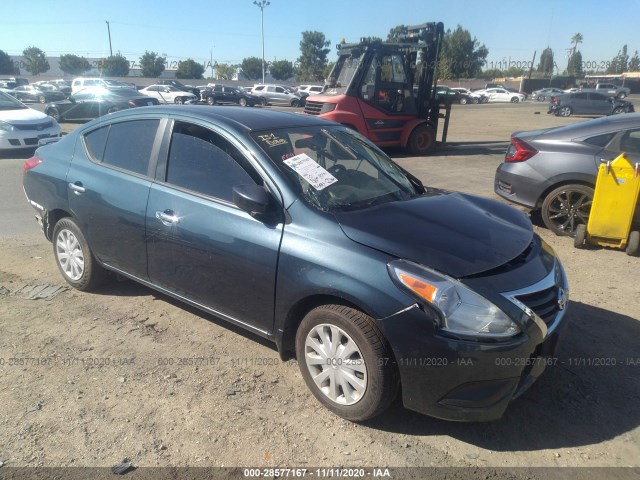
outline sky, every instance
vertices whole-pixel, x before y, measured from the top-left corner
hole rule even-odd
[[[611,60],[626,43],[630,55],[640,48],[640,0],[621,0],[610,4],[601,0],[524,0],[515,2],[487,0],[272,0],[264,9],[265,60],[296,60],[300,54],[299,45],[302,31],[321,31],[331,43],[329,60],[336,59],[335,46],[343,38],[348,42],[356,42],[363,36],[378,36],[384,38],[392,27],[401,24],[410,25],[441,20],[447,29],[460,25],[490,50],[485,68],[507,69],[507,64],[522,65],[531,61],[536,50],[536,67],[542,50],[548,46],[553,49],[556,62],[562,71],[566,66],[566,56],[573,34],[580,32],[585,40],[578,46],[584,62],[598,67]],[[110,28],[113,53],[119,52],[129,60],[137,61],[146,50],[160,53],[171,63],[190,58],[204,64],[211,62],[238,64],[248,56],[262,57],[261,10],[250,0],[82,0],[31,0],[27,2],[0,0],[0,49],[11,55],[20,55],[27,46],[37,46],[50,57],[68,53],[93,58],[109,56],[108,20]]]

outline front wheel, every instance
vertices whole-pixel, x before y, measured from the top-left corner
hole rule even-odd
[[[542,102],[544,102],[546,98],[543,96],[538,96],[537,99],[537,101]]]
[[[214,97],[212,96],[208,96],[206,102],[207,100],[207,104],[211,106],[215,105],[216,102]]]
[[[468,102],[466,98],[461,98],[459,102],[462,105],[466,105]]]
[[[612,113],[615,115],[625,113],[625,111],[626,111],[624,107],[616,107],[613,111]]]
[[[520,101],[519,97],[512,97],[511,99],[511,103],[518,103]]]
[[[324,406],[337,415],[350,421],[361,421],[375,417],[387,409],[397,394],[399,382],[395,365],[389,360],[392,354],[383,335],[372,318],[357,310],[342,305],[326,305],[315,308],[303,318],[296,335],[296,353],[299,367],[306,384],[313,394]]]
[[[568,117],[572,115],[572,111],[571,107],[566,106],[562,106],[558,111],[557,115],[563,117]]]
[[[418,155],[424,155],[433,149],[435,142],[435,134],[432,128],[424,124],[421,124],[414,129],[409,138],[407,145],[407,149],[411,154]]]
[[[624,99],[626,97],[626,93],[620,93],[617,98],[622,99]]]
[[[184,104],[184,98],[182,97],[176,97],[174,101],[175,104]]]
[[[57,108],[51,108],[44,112],[58,122],[60,122],[61,121],[60,116],[60,114]]]
[[[572,236],[576,234],[578,226],[582,224],[587,225],[593,198],[594,192],[593,188],[585,185],[575,184],[569,184],[557,188],[550,192],[545,198],[542,204],[541,213],[544,224],[557,235],[566,236]]]
[[[479,103],[479,99],[477,97],[473,97],[475,98],[472,98],[472,102],[473,104],[477,104]]]
[[[79,290],[86,291],[92,290],[101,284],[106,277],[106,271],[97,262],[90,249],[82,232],[74,220],[68,217],[60,220],[55,226],[53,234],[53,248],[57,266],[65,279],[71,286]]]
[[[294,99],[294,100],[290,101],[292,102],[290,103],[291,107],[296,108],[300,106],[300,102],[299,101]]]
[[[46,99],[45,95],[40,95],[38,98],[39,102],[42,104],[46,103]]]
[[[240,106],[245,107],[247,106],[247,100],[243,97],[239,99],[239,102],[238,102]]]
[[[574,247],[578,249],[583,248],[587,235],[587,227],[585,224],[581,224],[576,227],[574,242]]]

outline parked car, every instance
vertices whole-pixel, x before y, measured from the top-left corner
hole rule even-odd
[[[251,92],[252,94],[261,98],[261,104],[264,105],[271,104],[288,105],[292,107],[300,107],[303,103],[301,97],[291,92],[287,87],[279,85],[274,85],[260,84],[255,86],[254,86]]]
[[[545,88],[532,92],[531,97],[532,100],[536,100],[540,102],[547,101],[551,99],[551,97],[561,95],[565,93],[563,90],[556,88],[551,87],[549,88]]]
[[[524,100],[526,100],[528,97],[528,93],[515,88],[509,87],[504,87],[504,89],[512,93],[516,93],[521,95],[524,96]]]
[[[296,92],[301,98],[305,98],[311,95],[317,95],[323,93],[325,89],[324,85],[299,85]]]
[[[155,84],[139,90],[140,93],[158,99],[160,103],[169,103],[182,104],[188,102],[197,102],[198,98],[195,94],[186,91],[180,90],[175,87],[168,85]]]
[[[602,163],[615,158],[624,151],[636,162],[640,162],[640,112],[596,119],[565,126],[541,130],[516,132],[512,134],[510,146],[506,153],[505,160],[496,171],[494,189],[497,194],[510,201],[534,210],[540,209],[542,219],[547,227],[558,235],[574,235],[578,225],[587,223],[593,196],[598,167]],[[640,215],[640,208],[635,211]]]
[[[444,103],[459,103],[461,99],[460,93],[454,90],[447,86],[441,85],[437,85],[435,93],[436,95],[436,99]]]
[[[105,278],[105,269],[139,282],[275,342],[282,360],[296,356],[304,381],[321,404],[342,417],[359,422],[384,412],[400,390],[406,408],[445,419],[478,421],[500,418],[511,400],[528,388],[546,367],[562,327],[567,305],[567,281],[561,264],[551,248],[535,234],[526,215],[498,201],[428,188],[352,129],[317,117],[270,110],[237,108],[212,109],[195,106],[162,106],[118,112],[80,127],[56,143],[41,148],[24,164],[23,189],[34,207],[63,278],[79,291],[96,288]]]
[[[201,90],[201,100],[210,105],[221,104],[234,104],[242,106],[254,106],[261,103],[261,99],[258,97],[241,91],[237,88],[230,86],[220,84],[216,84],[212,86],[208,86]]]
[[[488,101],[488,97],[480,93],[474,92],[468,89],[459,87],[456,87],[451,89],[461,94],[460,101],[461,104],[471,103],[476,104],[481,103],[485,103]]]
[[[524,101],[525,97],[523,94],[511,92],[503,88],[488,88],[490,89],[479,90],[474,93],[485,95],[488,102],[507,102],[516,103]]]
[[[134,88],[133,84],[126,84],[128,83],[97,77],[78,77],[72,80],[72,94],[88,88]]]
[[[103,89],[89,88],[71,95],[69,99],[48,104],[45,108],[45,113],[60,122],[67,121],[82,121],[94,119],[106,114],[129,108],[144,106],[158,105],[159,101],[155,98],[142,94],[136,90],[119,88],[113,89]]]
[[[66,97],[70,95],[72,91],[70,84],[63,83],[54,81],[41,81],[39,82],[35,82],[31,84],[36,86],[42,90],[54,90],[62,92]]]
[[[51,90],[32,85],[25,85],[14,88],[14,97],[23,102],[34,102],[45,103],[66,98],[65,94],[58,90]]]
[[[201,93],[199,88],[194,86],[184,84],[178,80],[172,79],[160,79],[155,83],[158,85],[164,85],[171,86],[181,91],[184,91],[192,93],[199,99],[201,97]]]
[[[38,146],[39,140],[57,137],[60,135],[61,129],[58,123],[43,113],[28,107],[12,96],[0,91],[0,151]]]
[[[634,108],[633,104],[629,101],[610,98],[605,95],[599,93],[585,92],[574,92],[576,93],[564,94],[552,98],[547,113],[565,117],[575,114],[582,115],[609,115],[633,112]]]

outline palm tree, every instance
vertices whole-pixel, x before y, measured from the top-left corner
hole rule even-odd
[[[575,54],[577,47],[578,44],[583,42],[583,35],[580,33],[575,33],[571,38],[571,43],[574,44],[572,54]]]

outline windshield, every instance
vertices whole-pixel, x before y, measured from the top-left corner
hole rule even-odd
[[[380,150],[373,146],[357,132],[344,127],[321,127],[316,126],[283,130],[279,129],[252,133],[254,140],[271,159],[289,178],[306,201],[322,211],[339,211],[354,210],[378,204],[412,198],[423,192],[422,187],[417,180],[411,178]]]
[[[0,92],[0,110],[9,110],[24,109],[29,108],[17,100],[13,97],[3,92]]]
[[[337,61],[330,75],[328,85],[328,89],[323,93],[328,94],[339,94],[344,93],[351,82],[357,70],[363,55],[357,55],[355,52],[350,55],[342,55]]]

